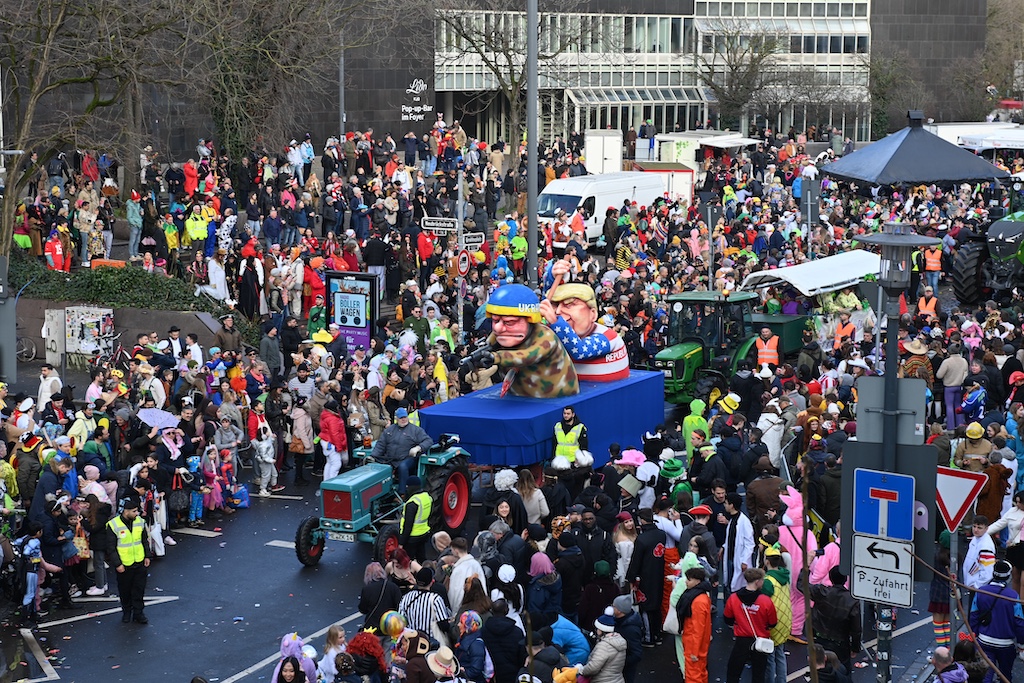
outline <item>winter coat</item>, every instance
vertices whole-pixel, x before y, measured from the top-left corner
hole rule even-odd
[[[626,576],[628,582],[639,582],[639,589],[644,596],[640,603],[640,610],[646,612],[660,611],[664,588],[664,551],[667,538],[665,532],[652,525],[644,525],[635,542],[635,547]]]
[[[615,629],[625,640],[627,644],[626,659],[626,666],[633,666],[640,662],[643,656],[643,621],[639,614],[631,610],[622,617],[615,619]]]
[[[527,588],[526,595],[526,610],[532,613],[538,612],[547,613],[560,611],[562,604],[562,578],[556,573],[550,574],[532,578]]]
[[[586,662],[590,655],[591,649],[588,641],[581,629],[563,616],[559,615],[551,626],[552,630],[552,643],[562,651],[571,664]]]
[[[326,409],[324,409],[320,416],[320,435],[321,441],[332,444],[337,450],[343,452],[348,450],[347,434],[344,422],[339,414]]]
[[[481,631],[477,630],[463,635],[453,649],[456,656],[463,670],[462,675],[466,681],[473,683],[487,683],[484,673],[487,651],[484,642],[481,638]]]
[[[813,602],[812,621],[815,635],[821,638],[847,647],[848,652],[859,652],[861,645],[861,615],[860,602],[843,586],[810,585],[810,597]]]
[[[823,495],[823,499],[817,510],[826,521],[833,526],[838,522],[840,515],[842,471],[842,466],[837,464],[834,468],[826,470],[820,479],[821,488]]]
[[[1024,643],[1024,612],[1018,600],[1018,594],[1004,583],[991,582],[983,586],[983,592],[976,594],[970,610],[969,620],[971,627],[977,634],[978,643],[992,647],[1012,647],[1014,643]],[[985,593],[1000,594],[1012,600],[998,599]],[[988,625],[982,625],[982,618],[988,614]]]
[[[543,683],[551,683],[553,679],[553,672],[555,668],[564,668],[571,664],[556,647],[549,645],[542,649],[524,666],[519,669],[519,675],[524,673],[531,674]]]
[[[556,569],[562,578],[562,588],[561,613],[568,615],[575,615],[581,598],[585,563],[584,556],[577,545],[566,549],[560,550],[554,564]]]
[[[624,683],[623,671],[625,664],[627,646],[625,641],[621,635],[613,631],[602,636],[597,642],[587,662],[578,674],[590,677],[591,683]]]
[[[515,683],[517,673],[525,657],[525,649],[522,643],[523,634],[517,626],[514,620],[506,616],[492,615],[484,624],[481,630],[481,637],[491,657],[494,669],[494,683]]]

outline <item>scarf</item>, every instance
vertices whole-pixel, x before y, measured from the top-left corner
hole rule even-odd
[[[676,605],[677,615],[680,623],[692,616],[692,602],[700,595],[709,592],[710,586],[706,580],[692,588],[687,588],[680,597]]]
[[[174,436],[169,434],[162,436],[162,442],[167,448],[169,452],[171,460],[177,460],[181,455],[181,445]]]

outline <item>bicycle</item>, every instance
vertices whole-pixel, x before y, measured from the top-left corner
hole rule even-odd
[[[120,341],[121,333],[100,336],[98,340],[109,342],[117,342],[116,347],[109,353],[103,353],[102,349],[98,349],[94,351],[92,356],[88,360],[88,364],[92,367],[99,367],[110,368],[120,366],[120,369],[125,370],[131,358],[131,354],[127,350]]]
[[[30,338],[17,335],[17,331],[25,328],[21,325],[16,323],[16,357],[18,361],[25,363],[34,361],[38,354],[37,347],[34,340]],[[16,295],[14,303],[16,309],[21,295],[25,290],[35,280],[33,279],[21,287]]]
[[[16,338],[16,356],[17,360],[23,363],[33,362],[37,356],[37,348],[35,341],[28,337],[18,335]],[[22,330],[24,326],[18,325],[16,330]]]

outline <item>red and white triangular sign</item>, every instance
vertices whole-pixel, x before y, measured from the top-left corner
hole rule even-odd
[[[954,532],[959,526],[967,513],[976,500],[988,478],[986,474],[939,466],[937,470],[936,491],[936,499],[938,510],[950,532]]]

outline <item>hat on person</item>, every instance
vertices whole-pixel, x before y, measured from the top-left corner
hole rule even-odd
[[[908,343],[904,344],[904,349],[909,353],[916,355],[922,355],[927,353],[928,349],[926,345],[918,339],[915,339]]]
[[[642,485],[638,479],[632,475],[626,474],[619,482],[618,487],[630,494],[630,496],[635,497],[638,493]]]
[[[176,332],[180,332],[180,328],[176,325],[173,325],[169,328],[168,333]]]
[[[618,460],[614,461],[614,465],[639,467],[646,462],[646,458],[643,453],[643,452],[636,449],[628,449],[622,452]]]
[[[602,632],[607,633],[613,632],[615,629],[615,621],[613,616],[605,614],[597,618],[594,623],[596,629]]]
[[[595,562],[593,570],[595,576],[600,577],[611,577],[611,568],[609,563],[604,560],[600,560]]]
[[[141,363],[137,371],[142,374],[152,375],[154,372],[153,366],[147,363]]]
[[[765,455],[761,455],[753,466],[754,471],[770,471],[774,469],[771,463],[769,456]]]
[[[57,402],[65,400],[64,395],[59,392],[54,392],[56,393],[51,394],[49,398],[50,402]]]
[[[516,570],[511,564],[503,564],[499,568],[497,574],[499,581],[508,584],[512,583],[516,578]]]
[[[993,579],[1000,580],[1006,580],[1010,578],[1012,570],[1011,564],[1005,560],[998,560],[993,567]]]
[[[409,416],[408,410],[405,408],[398,408],[395,412],[395,419],[408,418]]]
[[[739,407],[740,403],[740,399],[739,395],[730,392],[718,402],[718,406],[727,414],[733,414]]]
[[[581,504],[575,504],[568,507],[567,510],[568,513],[582,514],[585,510],[585,506]]]
[[[529,287],[521,284],[509,284],[498,288],[489,298],[485,310],[487,317],[492,317],[493,315],[526,317],[532,323],[539,323],[541,319],[538,297]]]
[[[663,461],[660,473],[661,476],[666,479],[674,479],[682,475],[685,469],[684,463],[680,460],[675,458],[671,458]]]
[[[627,614],[633,611],[633,599],[631,595],[625,594],[627,595],[621,595],[615,598],[612,602],[613,608],[622,613]]]
[[[976,421],[969,424],[966,430],[966,436],[970,439],[979,439],[983,437],[984,433],[984,429],[979,422]]]
[[[32,408],[34,404],[34,400],[30,398],[27,398],[20,402],[17,409],[21,412],[26,412]]]
[[[418,586],[429,586],[435,577],[432,569],[428,567],[423,567],[415,573],[415,581]]]
[[[429,669],[436,676],[440,678],[451,678],[457,675],[461,669],[458,661],[455,657],[453,652],[448,646],[441,646],[437,651],[428,653],[425,658]]]
[[[701,504],[689,509],[688,513],[693,517],[700,517],[704,516],[709,517],[713,514],[711,508],[707,505]]]
[[[558,544],[563,548],[568,549],[574,547],[578,545],[575,538],[572,534],[562,533],[557,540]]]

